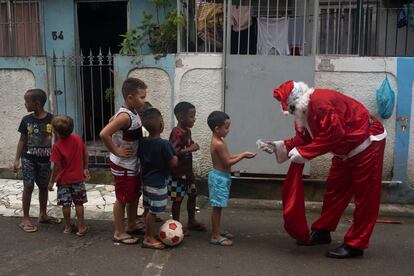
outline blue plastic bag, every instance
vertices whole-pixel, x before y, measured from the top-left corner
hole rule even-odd
[[[411,2],[404,5],[400,8],[397,20],[397,27],[400,28],[401,28],[407,25],[408,28],[412,31],[414,31],[414,1],[411,1]]]
[[[411,2],[404,5],[403,4],[402,10],[403,10],[406,17],[406,20],[408,28],[412,31],[414,31],[414,1],[409,1]]]
[[[378,113],[383,119],[387,119],[390,118],[393,112],[395,99],[395,93],[392,89],[390,85],[387,77],[386,77],[379,88],[376,92],[376,98],[378,109]]]

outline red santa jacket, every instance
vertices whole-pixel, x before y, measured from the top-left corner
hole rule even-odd
[[[296,127],[296,136],[284,142],[288,152],[295,147],[301,156],[306,159],[311,159],[329,152],[344,157],[353,153],[358,153],[365,149],[373,141],[385,139],[386,133],[381,123],[376,119],[371,117],[367,109],[360,103],[354,99],[332,90],[324,89],[315,89],[311,96],[310,94],[307,112],[306,129],[300,129]]]

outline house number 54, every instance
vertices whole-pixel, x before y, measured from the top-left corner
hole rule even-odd
[[[63,32],[64,31],[57,32],[59,31],[53,31],[52,34],[52,39],[55,40],[59,39],[62,40],[64,39]]]

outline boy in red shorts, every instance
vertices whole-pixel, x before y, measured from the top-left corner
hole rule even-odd
[[[139,239],[132,236],[126,232],[134,233],[143,227],[136,224],[136,214],[137,202],[140,186],[138,175],[138,161],[137,154],[139,138],[142,136],[141,131],[141,120],[137,112],[144,107],[147,87],[145,83],[139,79],[135,78],[129,78],[124,81],[122,88],[122,92],[124,100],[124,104],[105,127],[101,130],[100,137],[110,152],[110,167],[115,180],[115,190],[116,200],[114,206],[114,220],[115,230],[113,238],[114,242],[130,245],[138,243]],[[123,221],[125,209],[127,210],[127,216],[128,222],[127,229],[124,228]]]

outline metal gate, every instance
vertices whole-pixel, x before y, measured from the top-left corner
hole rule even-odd
[[[273,89],[285,81],[290,79],[307,82],[312,87],[314,83],[315,59],[311,54],[310,44],[308,40],[312,40],[312,35],[308,30],[313,18],[309,16],[309,11],[313,11],[313,7],[308,6],[308,1],[291,1],[244,1],[234,0],[228,2],[227,11],[227,32],[225,62],[226,67],[225,76],[225,110],[232,119],[231,130],[228,137],[228,142],[232,152],[257,151],[255,143],[258,139],[269,140],[280,140],[294,136],[293,121],[293,116],[284,116],[281,111],[280,105],[272,96]],[[245,160],[234,166],[233,170],[251,174],[287,174],[288,162],[275,166],[275,159],[273,155],[261,153],[253,160]],[[248,28],[244,31],[234,32],[231,24],[236,16],[247,12],[255,22],[248,22]],[[258,41],[269,38],[273,39],[279,36],[278,40],[273,40],[277,47],[266,49],[266,41]],[[309,174],[308,164],[305,168],[305,174]]]
[[[105,147],[99,138],[99,132],[107,123],[114,113],[113,62],[113,58],[110,48],[104,56],[100,48],[96,56],[90,49],[88,56],[84,56],[81,50],[79,56],[65,56],[63,51],[59,56],[53,51],[52,64],[52,74],[55,99],[54,106],[54,114],[64,114],[72,117],[75,125],[74,132],[80,135],[86,145],[90,157],[89,162],[91,167],[107,166],[108,162],[107,157],[108,153]]]

